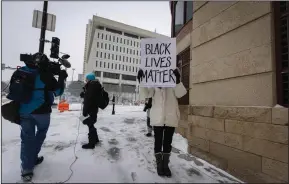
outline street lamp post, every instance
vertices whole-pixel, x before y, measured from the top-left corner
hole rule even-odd
[[[114,94],[112,100],[113,106],[112,115],[115,115],[115,98]]]
[[[72,75],[72,83],[73,81],[74,72],[75,68],[71,69],[73,70]]]

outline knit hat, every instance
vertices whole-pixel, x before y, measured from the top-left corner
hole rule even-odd
[[[95,80],[95,74],[94,73],[90,73],[86,75],[86,79],[89,80]]]

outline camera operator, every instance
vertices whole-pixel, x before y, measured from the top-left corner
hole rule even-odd
[[[43,156],[38,156],[47,133],[50,123],[50,115],[52,111],[52,105],[54,101],[54,96],[59,96],[63,94],[65,86],[65,81],[68,76],[65,70],[60,70],[59,66],[58,80],[54,79],[54,74],[44,69],[38,64],[35,62],[28,61],[24,61],[26,66],[22,67],[14,72],[13,76],[17,76],[16,73],[21,71],[23,76],[27,73],[31,74],[32,72],[36,78],[32,80],[34,85],[32,89],[23,89],[27,91],[26,92],[30,90],[31,94],[28,103],[20,103],[20,107],[19,112],[20,116],[21,136],[21,151],[20,155],[21,159],[21,176],[24,181],[31,181],[33,174],[34,167],[39,164],[43,162],[44,159]],[[50,62],[46,55],[38,53],[35,53],[32,58],[41,57],[40,62]],[[35,127],[37,127],[37,131],[35,135]],[[14,96],[14,100],[18,98]]]

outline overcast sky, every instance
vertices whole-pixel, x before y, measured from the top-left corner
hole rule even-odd
[[[75,69],[74,76],[75,81],[79,73],[82,73],[86,24],[93,15],[96,15],[117,21],[151,31],[157,30],[158,33],[170,36],[170,27],[171,19],[169,5],[169,1],[147,1],[141,2],[125,1],[119,2],[115,1],[98,1],[71,1],[66,2],[48,1],[48,13],[56,15],[56,28],[55,32],[46,31],[46,39],[51,40],[53,36],[60,38],[60,52],[68,53],[71,56],[69,60]],[[32,27],[33,10],[43,10],[43,2],[39,1],[34,2],[16,1],[2,1],[2,62],[11,67],[22,66],[25,64],[19,60],[21,53],[34,53],[38,51],[39,47],[40,30]],[[2,80],[5,81],[9,80],[13,72],[5,69],[2,73]],[[45,43],[45,52],[49,57],[50,53],[50,43]],[[70,81],[72,76],[72,70],[68,69],[69,79]]]

